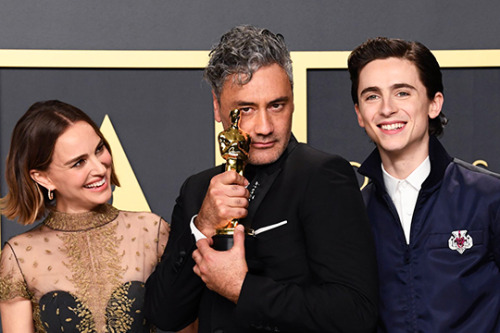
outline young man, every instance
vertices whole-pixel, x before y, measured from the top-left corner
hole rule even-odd
[[[340,157],[322,153],[296,141],[291,132],[293,108],[292,71],[290,56],[282,36],[251,26],[238,26],[227,32],[213,49],[205,74],[213,89],[214,117],[227,128],[230,124],[229,114],[235,107],[241,110],[240,128],[251,136],[249,161],[243,177],[232,171],[224,172],[223,166],[210,169],[193,176],[184,183],[172,217],[172,229],[164,256],[146,285],[146,317],[163,330],[179,330],[198,318],[200,332],[343,332],[347,331],[370,332],[376,324],[377,284],[375,256],[367,218],[355,176],[349,163]],[[233,247],[227,251],[215,251],[209,245],[216,228],[225,226],[231,218],[239,218],[244,225],[255,230],[256,237],[244,236],[240,225],[235,232]],[[248,203],[249,191],[253,199]]]
[[[351,93],[359,123],[377,146],[358,171],[372,180],[363,193],[375,239],[380,282],[379,331],[394,332],[500,332],[500,180],[490,173],[450,157],[437,139],[447,121],[441,111],[444,99],[440,67],[431,52],[423,44],[395,39],[377,38],[369,40],[358,47],[349,55],[348,66],[352,83]]]

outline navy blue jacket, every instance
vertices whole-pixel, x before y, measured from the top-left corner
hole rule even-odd
[[[362,191],[375,239],[380,281],[379,332],[500,332],[500,180],[487,171],[451,158],[436,138],[431,136],[429,150],[431,170],[419,193],[412,220],[409,245],[406,244],[404,233],[395,207],[384,185],[379,152],[376,148],[359,169],[360,173],[370,178],[372,182]],[[452,231],[465,230],[472,239],[472,247],[462,253],[450,247],[450,237],[453,244]]]

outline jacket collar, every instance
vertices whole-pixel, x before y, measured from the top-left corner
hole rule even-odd
[[[431,166],[431,170],[429,175],[422,185],[421,191],[431,190],[440,183],[444,176],[445,171],[448,165],[452,162],[452,158],[448,154],[437,138],[431,134],[429,141],[429,155]],[[382,174],[380,153],[376,147],[358,170],[359,173],[371,179],[377,188],[386,192]]]

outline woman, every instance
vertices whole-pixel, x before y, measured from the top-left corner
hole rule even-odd
[[[35,103],[18,122],[14,130],[7,162],[6,176],[9,192],[0,202],[2,214],[23,224],[30,224],[39,219],[45,217],[42,223],[31,230],[8,240],[1,254],[0,269],[0,304],[3,332],[149,332],[151,328],[145,323],[142,313],[144,284],[164,250],[169,232],[168,224],[156,214],[119,211],[108,203],[112,194],[112,185],[119,185],[113,166],[110,147],[97,126],[84,112],[68,104],[56,100]]]

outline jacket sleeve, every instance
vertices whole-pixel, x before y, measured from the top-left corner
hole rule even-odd
[[[186,202],[186,194],[190,179],[187,179],[181,189],[181,195],[177,198],[172,217],[171,231],[167,245],[160,262],[146,282],[145,316],[148,320],[162,330],[177,331],[187,326],[197,318],[199,301],[204,286],[200,278],[195,275],[193,271],[194,262],[191,255],[195,247],[195,241],[190,229],[189,224],[192,217],[191,211],[198,211],[193,200]]]
[[[297,194],[302,196],[300,203],[300,222],[303,227],[304,238],[309,274],[309,278],[303,283],[278,282],[266,276],[247,273],[235,312],[238,319],[253,327],[274,331],[301,332],[372,332],[375,326],[377,317],[377,277],[374,245],[360,191],[352,168],[348,162],[338,157],[334,157],[321,164],[319,168],[313,167],[314,163],[310,163],[307,184],[303,193]]]
[[[499,243],[500,237],[500,200],[495,200],[493,207],[493,212],[489,215],[493,217],[492,218],[490,224],[491,231],[490,232],[490,241],[493,246],[493,252],[495,261],[498,268],[500,269],[500,241]]]

